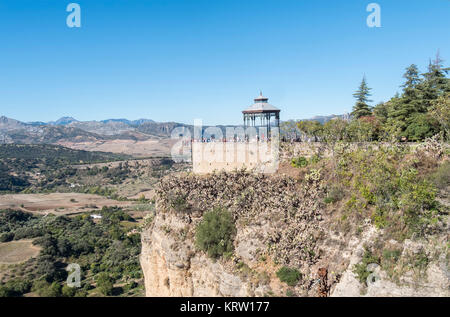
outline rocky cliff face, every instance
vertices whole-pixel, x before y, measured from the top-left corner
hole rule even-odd
[[[141,256],[141,262],[145,277],[146,296],[250,296],[255,295],[263,296],[265,287],[254,287],[251,283],[235,273],[227,264],[220,261],[213,262],[203,254],[195,252],[191,239],[179,241],[167,230],[183,231],[189,224],[173,215],[168,216],[156,215],[152,230],[147,230],[143,235],[143,244]]]
[[[364,285],[354,272],[355,264],[361,263],[366,247],[377,244],[382,231],[375,228],[368,219],[358,230],[358,234],[336,230],[334,211],[323,204],[324,190],[319,170],[311,170],[301,181],[282,175],[275,176],[257,175],[244,172],[228,173],[223,172],[206,176],[189,174],[171,175],[162,180],[157,190],[157,212],[142,232],[142,247],[141,262],[145,278],[146,296],[362,296],[450,296],[447,235],[436,236],[434,240],[418,242],[407,240],[402,243],[392,242],[400,253],[394,268],[390,272],[374,267],[375,281]],[[202,220],[203,213],[219,206],[231,211],[238,231],[234,240],[234,254],[229,258],[211,259],[195,247],[195,232],[197,224]],[[289,286],[279,280],[276,273],[283,266],[296,268],[303,276],[295,286]],[[413,267],[409,263],[420,259],[423,253],[427,259],[425,265]]]

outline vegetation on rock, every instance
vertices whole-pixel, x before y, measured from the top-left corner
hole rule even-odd
[[[202,220],[198,225],[196,229],[196,246],[201,250],[207,252],[208,256],[212,258],[217,258],[223,255],[230,254],[233,252],[233,240],[236,233],[236,228],[231,213],[226,210],[219,208],[214,209],[205,213]]]
[[[279,279],[283,282],[290,286],[295,286],[300,280],[302,276],[302,275],[299,271],[294,268],[291,268],[284,266],[278,270],[276,274]]]

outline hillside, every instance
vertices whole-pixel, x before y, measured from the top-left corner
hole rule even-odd
[[[30,145],[8,144],[0,144],[0,192],[6,191],[17,192],[26,189],[34,183],[40,183],[40,187],[46,187],[50,183],[56,182],[60,178],[71,174],[71,165],[76,164],[115,161],[129,158],[129,156],[102,152],[94,152],[75,150],[55,145]]]

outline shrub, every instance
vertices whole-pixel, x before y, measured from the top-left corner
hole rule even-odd
[[[289,288],[286,292],[286,296],[289,297],[295,297],[296,295],[294,291],[290,289]]]
[[[8,242],[13,240],[14,238],[14,233],[10,232],[6,232],[0,235],[0,242]]]
[[[207,252],[208,256],[212,258],[217,258],[227,253],[233,252],[233,242],[236,232],[236,228],[231,213],[224,209],[216,208],[211,211],[204,214],[203,219],[196,228],[196,244],[199,249]]]
[[[360,282],[367,286],[367,279],[372,272],[368,271],[368,268],[367,270],[369,264],[380,264],[380,258],[372,254],[371,250],[366,249],[361,262],[357,264],[355,264],[353,273],[354,272],[356,274]]]
[[[21,296],[25,293],[29,292],[31,288],[31,284],[30,282],[26,280],[15,279],[9,281],[5,284],[1,286],[0,287],[0,297],[4,297]]]
[[[174,196],[170,198],[170,204],[173,209],[177,212],[185,212],[189,210],[189,204],[187,203],[186,196],[181,194],[175,194]]]
[[[293,158],[291,161],[291,166],[294,167],[298,168],[305,167],[308,165],[308,161],[305,157],[301,156],[302,157]]]
[[[76,293],[77,289],[75,287],[71,287],[67,285],[64,285],[62,288],[61,292],[63,297],[74,297]]]
[[[330,203],[334,203],[341,200],[344,196],[344,191],[342,187],[341,186],[333,185],[328,189],[327,195],[324,199],[324,202],[328,204]]]
[[[97,283],[97,287],[103,295],[108,296],[112,295],[114,282],[111,276],[105,272],[101,272],[101,273],[97,275],[96,281]]]
[[[299,271],[294,268],[291,268],[284,266],[279,270],[278,270],[276,274],[280,281],[285,283],[290,286],[294,286],[299,282],[302,277],[302,275]]]
[[[58,282],[54,282],[50,284],[44,280],[39,280],[35,282],[34,282],[32,290],[36,292],[42,297],[59,297],[61,294],[61,286]]]
[[[387,236],[399,240],[403,240],[414,235],[422,236],[438,229],[437,223],[440,219],[440,208],[436,200],[436,190],[433,184],[425,179],[417,169],[415,164],[417,157],[413,157],[409,148],[395,145],[393,146],[381,146],[376,149],[359,149],[338,154],[336,174],[339,186],[347,188],[352,194],[345,204],[349,221],[360,221],[366,217],[370,216],[377,227],[385,229]],[[333,199],[325,198],[327,202]]]
[[[431,182],[433,182],[437,188],[442,189],[447,188],[445,187],[450,186],[450,161],[446,161],[442,163],[430,177]]]
[[[309,161],[313,164],[314,164],[318,163],[321,159],[320,155],[316,154],[314,154],[310,159]]]

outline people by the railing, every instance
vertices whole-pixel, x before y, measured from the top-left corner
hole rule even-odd
[[[271,141],[271,138],[257,135],[251,137],[247,135],[248,136],[240,137],[236,136],[227,138],[212,138],[214,137],[208,138],[205,137],[201,138],[191,138],[190,141],[192,143],[209,143],[213,142],[218,143],[218,142],[223,143],[255,143],[253,142],[260,143],[266,143]]]

